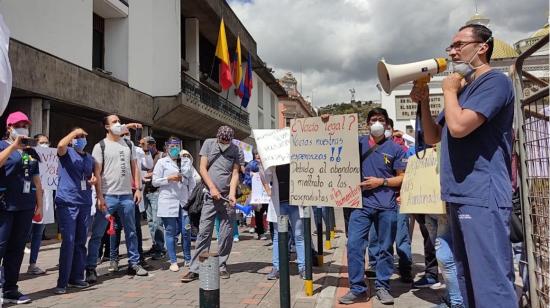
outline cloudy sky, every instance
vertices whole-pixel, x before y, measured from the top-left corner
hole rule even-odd
[[[403,63],[435,57],[446,56],[444,50],[450,43],[452,36],[475,12],[474,0],[253,0],[229,0],[230,5],[257,42],[259,55],[267,64],[275,69],[275,77],[280,78],[288,71],[293,72],[299,81],[301,75],[304,96],[313,96],[314,105],[321,106],[332,103],[350,100],[349,88],[355,88],[357,100],[378,100],[376,64],[382,56],[391,64]],[[478,12],[491,19],[489,26],[496,37],[510,44],[528,36],[545,24],[548,19],[548,0],[477,0]]]

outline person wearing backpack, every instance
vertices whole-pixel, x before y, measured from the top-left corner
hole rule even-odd
[[[128,274],[134,274],[138,276],[147,276],[148,272],[140,265],[140,258],[135,227],[135,203],[141,202],[141,181],[135,152],[131,143],[121,138],[125,128],[116,114],[105,117],[103,123],[107,132],[106,137],[94,146],[92,155],[96,162],[96,173],[101,174],[99,178],[96,193],[98,197],[97,204],[98,210],[95,215],[92,225],[92,235],[88,243],[88,254],[86,263],[86,278],[88,283],[94,283],[98,280],[95,269],[97,265],[98,249],[110,216],[116,213],[120,217],[125,233],[129,261]],[[134,183],[135,191],[132,197],[132,183]]]

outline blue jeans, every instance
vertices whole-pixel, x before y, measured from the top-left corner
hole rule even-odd
[[[66,288],[69,282],[78,282],[84,280],[84,274],[86,254],[86,241],[88,230],[88,226],[90,218],[90,205],[81,205],[57,204],[57,216],[60,232],[62,236],[62,240],[59,258],[59,275],[57,283],[57,287]]]
[[[182,248],[185,261],[190,262],[191,258],[191,241],[190,237],[191,233],[190,228],[189,216],[184,214],[183,210],[180,209],[180,217],[162,217],[165,233],[164,237],[169,258],[171,263],[177,263],[177,256],[176,247],[177,237],[181,232],[182,238]]]
[[[147,193],[144,201],[145,203],[148,226],[151,234],[152,244],[152,250],[156,252],[160,252],[164,250],[165,244],[162,222],[161,218],[157,217],[158,204],[158,200],[159,192]]]
[[[131,266],[139,264],[140,256],[138,251],[136,231],[135,230],[135,207],[132,194],[126,195],[105,195],[105,199],[107,206],[107,210],[109,214],[113,214],[116,212],[120,218],[124,229],[129,262]],[[96,269],[100,243],[109,221],[105,217],[105,213],[97,211],[92,224],[92,234],[88,244],[88,254],[86,262],[86,268],[91,269]]]
[[[291,227],[293,232],[296,250],[297,258],[298,268],[300,272],[305,270],[305,252],[303,228],[302,221],[299,214],[299,208],[296,206],[292,206],[287,202],[280,202],[280,215],[289,215],[289,223]],[[279,257],[278,234],[278,223],[274,223],[274,235],[273,240],[272,261],[274,269],[279,270]],[[289,234],[289,238],[291,237]]]
[[[45,224],[40,224],[32,223],[32,225],[31,230],[29,235],[31,244],[30,247],[30,255],[29,264],[36,264],[40,247],[41,246],[42,236],[45,228]]]
[[[350,215],[347,248],[349,284],[351,292],[357,295],[367,292],[367,286],[365,282],[365,255],[368,243],[369,233],[373,225],[378,235],[378,243],[379,251],[376,257],[376,273],[377,277],[375,283],[377,289],[382,288],[390,290],[389,281],[394,269],[393,264],[393,255],[392,246],[396,238],[397,212],[394,210],[382,210],[365,207],[352,211]]]
[[[446,215],[425,215],[425,224],[428,230],[432,242],[435,242],[436,257],[441,269],[441,273],[446,284],[447,294],[449,301],[454,305],[458,305],[463,304],[463,299],[461,294],[457,276],[456,266],[452,250],[452,239]]]
[[[398,268],[399,272],[402,277],[412,277],[412,261],[411,240],[409,234],[409,215],[405,214],[401,214],[397,213],[397,225],[395,243],[397,254],[399,257],[399,263]],[[379,252],[378,241],[378,237],[375,228],[371,228],[369,236],[368,255],[369,267],[373,269],[376,268],[376,256]],[[390,250],[393,256],[393,244]]]

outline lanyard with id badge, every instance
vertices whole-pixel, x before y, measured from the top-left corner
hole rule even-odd
[[[24,178],[23,193],[27,194],[30,193],[31,189],[31,185],[30,166],[30,157],[28,153],[23,151],[22,156],[23,168],[24,174]]]

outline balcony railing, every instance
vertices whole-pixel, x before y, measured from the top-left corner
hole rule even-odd
[[[240,108],[228,100],[222,97],[205,85],[185,73],[182,76],[182,91],[187,95],[197,98],[200,102],[221,112],[233,118],[244,125],[249,125],[249,113],[245,110]]]

